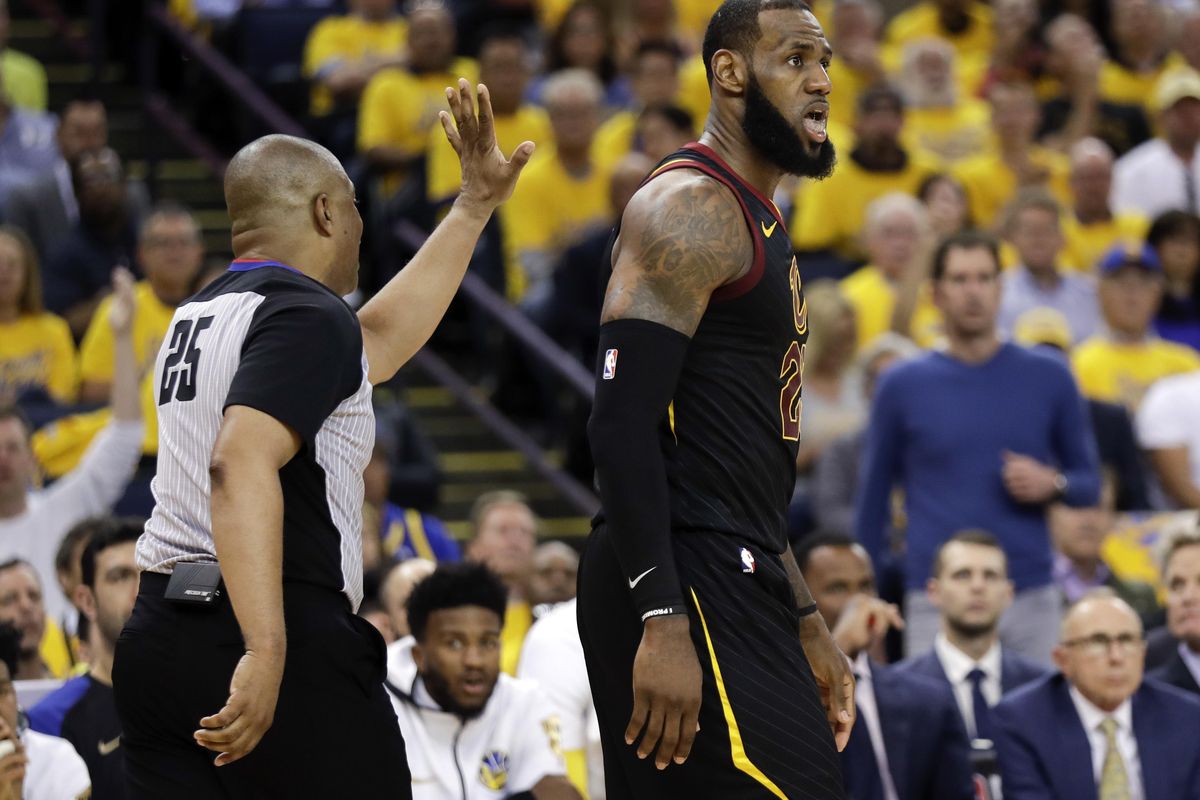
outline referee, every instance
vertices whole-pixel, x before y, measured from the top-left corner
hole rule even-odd
[[[411,797],[403,740],[384,688],[384,642],[371,626],[353,615],[362,597],[361,531],[362,473],[371,455],[374,427],[370,386],[388,379],[429,337],[455,294],[484,224],[510,193],[534,146],[526,141],[506,160],[495,144],[488,90],[480,85],[478,114],[469,83],[460,79],[458,90],[446,89],[452,116],[442,111],[441,124],[462,161],[462,191],[452,210],[414,259],[356,315],[339,297],[355,289],[362,224],[350,179],[330,152],[308,141],[275,134],[250,143],[230,161],[224,185],[236,258],[228,272],[177,309],[155,366],[161,447],[154,491],[157,505],[136,548],[142,576],[137,603],[117,645],[113,672],[131,798]]]

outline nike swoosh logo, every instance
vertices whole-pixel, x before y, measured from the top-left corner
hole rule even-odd
[[[98,745],[98,751],[101,756],[108,756],[117,750],[120,745],[120,736],[119,736],[108,742],[100,741]]]
[[[654,566],[647,570],[640,575],[633,579],[629,579],[629,587],[631,590],[635,588],[640,583],[643,578],[647,576],[650,572],[654,571],[658,567]]]
[[[774,221],[769,227],[764,223],[766,222],[760,220],[760,225],[763,232],[766,238],[770,238],[774,231],[778,223],[778,220]]]

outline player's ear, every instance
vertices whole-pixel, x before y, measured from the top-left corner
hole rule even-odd
[[[314,200],[312,212],[314,223],[321,235],[332,236],[334,231],[332,201],[327,193],[320,193]]]
[[[726,49],[722,49],[715,52],[712,59],[713,83],[714,94],[718,87],[728,94],[739,97],[744,95],[746,85],[748,81],[749,68],[744,56],[734,51]]]

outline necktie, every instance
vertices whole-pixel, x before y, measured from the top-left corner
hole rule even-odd
[[[975,726],[975,738],[993,740],[990,716],[990,708],[982,692],[982,683],[986,677],[986,673],[978,667],[971,670],[967,677],[971,684],[973,711]]]
[[[1099,800],[1129,800],[1130,794],[1126,766],[1118,748],[1116,737],[1118,723],[1111,717],[1105,719],[1098,727],[1106,736],[1106,753],[1102,768],[1098,794]]]

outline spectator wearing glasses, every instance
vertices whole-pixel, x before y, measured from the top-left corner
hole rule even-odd
[[[1028,686],[1001,701],[994,711],[996,745],[1006,798],[1087,798],[1141,800],[1176,800],[1200,796],[1200,752],[1194,745],[1200,737],[1200,703],[1184,692],[1155,681],[1143,681],[1145,649],[1142,626],[1137,614],[1109,589],[1097,589],[1074,605],[1064,620],[1054,657],[1059,673]]]
[[[1151,673],[1152,677],[1195,694],[1200,694],[1200,530],[1193,529],[1174,532],[1162,545],[1162,573],[1167,592],[1166,599],[1167,627],[1172,638],[1178,641],[1177,648],[1167,662]]]

